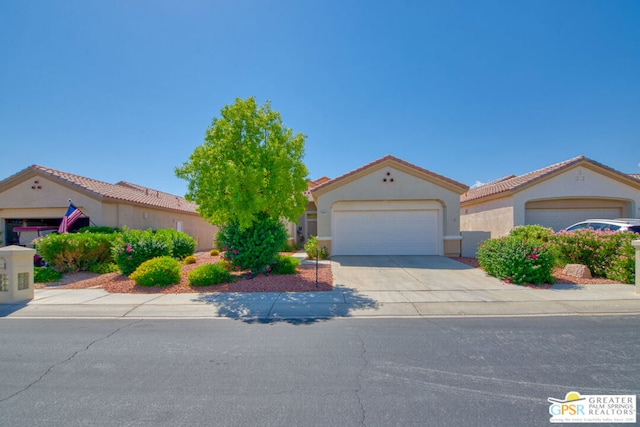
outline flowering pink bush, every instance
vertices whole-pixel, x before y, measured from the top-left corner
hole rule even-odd
[[[587,265],[594,275],[633,284],[634,270],[631,240],[638,238],[637,234],[630,232],[621,232],[586,229],[570,231],[561,231],[551,236],[550,241],[553,245],[558,264],[562,266],[571,263]]]
[[[506,236],[501,238],[485,241],[478,250],[477,255],[478,263],[487,273],[505,281],[505,283],[531,283],[536,284],[553,283],[552,271],[555,259],[553,254],[544,243],[538,240],[531,240],[518,236]]]

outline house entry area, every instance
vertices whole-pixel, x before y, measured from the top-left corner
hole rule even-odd
[[[373,201],[371,202],[342,202],[334,204],[332,222],[333,232],[332,255],[442,255],[441,211],[437,202],[423,201],[404,202],[400,201]]]

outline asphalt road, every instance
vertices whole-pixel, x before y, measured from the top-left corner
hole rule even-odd
[[[251,323],[234,320],[39,320],[0,319],[0,426],[375,426],[448,425],[549,426],[548,397],[563,398],[570,390],[585,394],[640,394],[640,317],[624,317],[569,317],[434,319],[340,319],[311,323]]]

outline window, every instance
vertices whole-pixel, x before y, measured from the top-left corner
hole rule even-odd
[[[18,290],[22,290],[29,289],[29,273],[27,272],[17,273],[17,288]]]

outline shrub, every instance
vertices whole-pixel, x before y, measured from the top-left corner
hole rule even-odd
[[[170,284],[180,283],[180,263],[175,259],[169,256],[161,256],[143,262],[129,277],[141,286],[166,286]]]
[[[143,262],[157,257],[166,256],[171,256],[172,252],[172,242],[166,233],[155,233],[151,230],[134,230],[126,229],[115,239],[112,250],[114,259],[122,274],[128,276],[132,274]]]
[[[214,244],[214,248],[221,252],[228,250],[229,248],[225,246],[221,239],[223,238],[223,234],[221,234],[221,231],[217,231],[219,232],[215,234],[213,244]]]
[[[519,237],[508,236],[489,240],[480,245],[477,255],[478,263],[487,273],[500,279],[519,284],[524,283],[539,284],[544,283],[553,283],[552,271],[555,261],[553,253],[540,240],[530,240]]]
[[[93,233],[112,234],[121,232],[120,228],[116,227],[102,226],[88,226],[80,228],[75,232],[77,233]]]
[[[209,252],[211,256],[218,256],[220,252],[216,249],[213,249]]]
[[[189,283],[193,286],[206,286],[229,282],[232,280],[230,272],[223,266],[219,264],[206,264],[196,268],[188,273],[188,277]]]
[[[187,234],[173,229],[161,229],[154,232],[171,243],[171,254],[174,258],[181,259],[194,254],[195,252],[196,243],[194,238]]]
[[[630,243],[621,247],[617,255],[613,257],[611,264],[607,272],[607,278],[629,284],[634,284],[637,272],[635,272],[635,249]]]
[[[34,283],[56,282],[62,279],[63,274],[49,267],[34,267]]]
[[[105,274],[114,272],[118,271],[118,267],[115,263],[111,262],[99,262],[101,263],[96,263],[91,265],[88,269],[89,272],[100,274]]]
[[[316,259],[316,250],[319,258],[324,260],[328,258],[328,252],[326,247],[322,247],[318,249],[318,244],[316,236],[311,236],[304,245],[305,252],[310,259]]]
[[[230,271],[233,269],[233,266],[231,262],[225,259],[220,259],[218,263],[218,265],[222,266],[225,270]]]
[[[102,262],[110,262],[113,260],[112,255],[112,248],[116,238],[117,234],[93,233],[71,233],[69,234],[50,234],[39,239],[35,243],[35,247],[37,252],[48,265],[60,272],[69,272],[86,271],[91,265]]]
[[[509,234],[510,236],[519,237],[528,240],[539,240],[543,242],[548,241],[550,237],[553,233],[553,229],[544,227],[539,225],[525,225],[523,226],[518,226],[512,229]]]
[[[229,249],[225,252],[224,257],[237,267],[248,269],[255,274],[262,272],[265,268],[273,263],[278,252],[287,237],[286,231],[282,222],[270,218],[265,214],[261,214],[248,229],[242,229],[234,223],[223,226],[218,234],[220,243]]]
[[[638,237],[633,232],[621,232],[586,229],[579,229],[572,231],[562,231],[554,234],[551,238],[560,266],[572,263],[587,265],[592,273],[597,276],[611,278],[610,275],[613,268],[614,260],[618,263],[616,269],[622,268],[627,263],[617,259],[620,254],[624,257],[623,252],[625,247],[631,248],[631,241]],[[617,272],[616,277],[624,276],[628,277],[629,273]]]
[[[185,265],[186,264],[193,264],[197,261],[195,256],[190,255],[190,256],[185,257],[183,261]]]
[[[295,247],[287,242],[286,240],[281,247],[280,246],[279,252],[295,252]]]
[[[275,263],[271,267],[271,274],[296,274],[296,269],[300,262],[300,260],[294,257],[288,256],[278,256]]]

